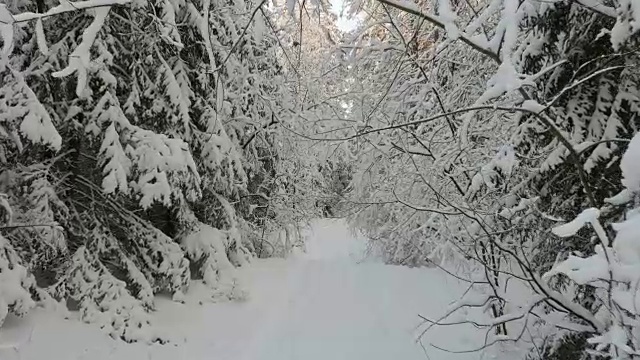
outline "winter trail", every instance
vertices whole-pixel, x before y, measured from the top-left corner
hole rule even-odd
[[[460,284],[444,277],[440,272],[430,269],[414,269],[371,262],[359,262],[365,246],[363,240],[355,238],[341,221],[316,221],[307,239],[307,253],[299,256],[289,262],[285,301],[274,307],[250,351],[243,360],[291,360],[298,359],[311,360],[332,359],[336,360],[441,359],[478,359],[480,354],[474,353],[457,355],[439,350],[429,344],[434,343],[441,347],[459,350],[472,348],[479,343],[479,339],[467,338],[475,335],[472,329],[464,327],[440,329],[428,333],[423,342],[424,349],[415,341],[421,330],[419,313],[436,319],[463,289]]]
[[[202,359],[231,360],[423,360],[476,359],[483,358],[477,353],[452,354],[432,346],[458,350],[471,349],[479,345],[481,335],[470,327],[445,327],[426,333],[421,345],[415,341],[421,330],[419,314],[436,319],[464,290],[464,286],[434,269],[414,269],[360,261],[364,243],[353,236],[342,221],[321,220],[315,222],[308,232],[307,253],[294,255],[289,259],[258,260],[239,272],[240,279],[250,294],[249,299],[241,303],[206,304],[202,306],[177,304],[165,299],[159,299],[155,322],[174,339],[172,345],[125,344],[108,338],[93,326],[73,321],[60,320],[58,316],[40,312],[28,319],[13,319],[14,325],[3,335],[5,343],[16,343],[17,352],[0,348],[0,358],[26,360],[47,359],[74,360],[84,359],[153,360],[198,360]]]

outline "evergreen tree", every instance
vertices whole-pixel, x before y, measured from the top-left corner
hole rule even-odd
[[[0,276],[9,276],[2,286],[2,320],[8,311],[21,315],[47,294],[77,305],[84,321],[98,324],[113,336],[128,341],[163,341],[152,331],[146,313],[154,308],[153,294],[169,291],[177,301],[182,300],[192,279],[201,279],[211,290],[211,299],[243,297],[234,277],[234,267],[244,265],[254,254],[261,221],[248,210],[261,204],[249,191],[268,197],[275,190],[275,177],[286,176],[276,172],[286,150],[278,145],[284,137],[276,124],[291,126],[295,113],[287,105],[290,91],[276,49],[278,41],[263,25],[272,16],[261,1],[184,2],[180,0],[140,1],[27,2],[16,0],[0,4],[0,110],[3,206],[20,226],[3,230]],[[298,216],[286,220],[293,223],[302,219]],[[275,206],[278,213],[289,210]]]

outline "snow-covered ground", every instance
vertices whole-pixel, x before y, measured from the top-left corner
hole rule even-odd
[[[250,294],[245,302],[196,305],[183,305],[158,297],[154,323],[173,340],[169,345],[126,344],[111,339],[94,326],[71,320],[64,320],[57,314],[46,313],[40,310],[23,319],[9,318],[0,333],[0,359],[41,360],[102,360],[107,359],[130,360],[197,360],[201,359],[232,360],[350,360],[429,359],[438,360],[483,358],[477,353],[455,354],[438,349],[430,344],[443,348],[462,350],[478,347],[483,337],[471,327],[447,327],[428,332],[420,345],[416,339],[421,330],[419,314],[437,319],[451,302],[458,298],[465,286],[435,269],[414,269],[386,265],[372,261],[362,261],[363,241],[352,235],[342,221],[318,220],[308,232],[307,252],[294,254],[288,259],[257,260],[239,272],[238,276]]]

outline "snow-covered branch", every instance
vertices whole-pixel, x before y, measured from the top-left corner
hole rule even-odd
[[[131,0],[87,0],[85,1],[77,1],[73,2],[69,1],[61,1],[59,5],[53,7],[44,13],[40,13],[26,12],[18,14],[10,14],[10,16],[6,15],[0,18],[0,23],[9,24],[27,22],[50,17],[61,14],[95,8],[108,7],[127,4],[131,2]]]

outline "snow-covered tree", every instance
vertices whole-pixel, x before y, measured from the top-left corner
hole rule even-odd
[[[483,307],[498,320],[482,326],[495,335],[488,337],[487,345],[520,340],[532,311],[541,319],[534,322],[538,329],[552,328],[553,336],[541,335],[532,342],[543,347],[564,336],[581,336],[594,329],[590,292],[580,290],[573,299],[557,292],[565,283],[542,280],[539,274],[550,269],[558,255],[574,251],[590,252],[590,246],[579,238],[559,239],[546,230],[560,220],[577,216],[584,207],[601,206],[607,198],[620,191],[617,166],[629,138],[637,132],[638,100],[637,54],[638,28],[627,19],[638,19],[637,6],[626,1],[503,1],[455,2],[443,1],[414,3],[389,1],[355,2],[353,6],[366,9],[369,19],[355,36],[351,48],[354,105],[349,120],[356,123],[326,138],[347,141],[356,168],[350,200],[356,219],[389,262],[410,265],[435,264],[472,280],[481,297],[461,301],[458,308]],[[563,311],[583,325],[566,331],[550,309]],[[527,289],[536,301],[524,304],[508,290],[515,286]],[[608,214],[612,218],[622,215],[619,209]],[[546,350],[553,352],[560,348],[551,346]],[[481,280],[472,275],[482,273]]]
[[[192,279],[201,280],[211,291],[211,299],[242,297],[241,288],[235,285],[234,268],[245,264],[256,253],[255,244],[263,222],[252,213],[262,202],[255,197],[270,198],[277,190],[282,198],[295,191],[290,186],[278,190],[277,182],[298,176],[284,172],[283,162],[295,159],[288,136],[281,126],[294,127],[296,109],[291,107],[292,89],[286,82],[286,71],[281,62],[278,34],[265,25],[273,15],[262,1],[185,2],[181,0],[43,1],[35,3],[18,0],[0,3],[0,124],[3,206],[17,225],[3,230],[4,259],[11,281],[1,282],[12,289],[11,296],[2,298],[7,309],[20,315],[33,306],[41,287],[58,300],[76,303],[84,321],[97,323],[113,336],[128,341],[163,341],[151,330],[146,312],[153,309],[153,295],[159,292],[170,292],[177,301],[183,300]],[[291,218],[285,204],[270,200],[282,227],[306,218],[308,211]],[[296,198],[303,199],[308,188],[300,188]]]

